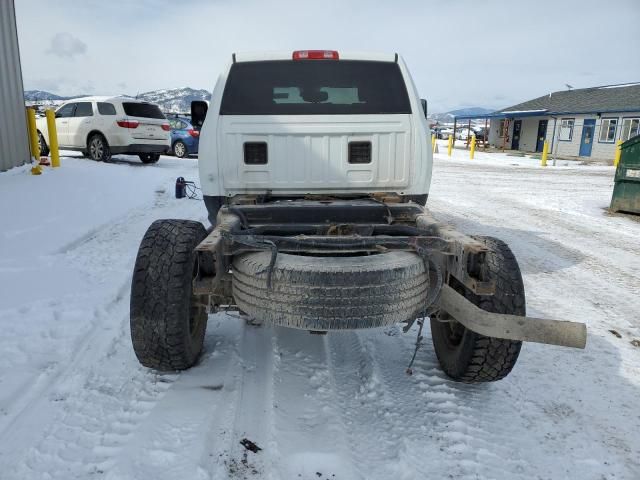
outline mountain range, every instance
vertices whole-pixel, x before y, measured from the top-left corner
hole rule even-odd
[[[211,96],[209,91],[202,89],[195,89],[188,87],[183,88],[165,89],[157,90],[131,95],[125,95],[159,105],[163,112],[168,113],[185,113],[190,111],[190,105],[192,100],[210,100]],[[39,90],[28,90],[24,92],[25,101],[32,103],[54,104],[74,98],[78,98],[86,95],[62,96],[50,92]],[[472,115],[476,114],[480,115],[492,112],[493,110],[480,107],[469,107],[441,113],[430,114],[429,118],[440,123],[451,123],[455,115]]]
[[[207,90],[184,87],[185,88],[165,89],[146,92],[133,95],[123,94],[123,96],[127,96],[159,105],[163,112],[168,113],[185,113],[190,111],[191,100],[210,100],[211,94]],[[39,90],[26,90],[24,94],[25,101],[31,103],[56,104],[70,99],[88,96],[88,95],[61,96],[50,92]]]

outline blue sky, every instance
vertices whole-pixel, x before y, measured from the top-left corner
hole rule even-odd
[[[409,65],[421,95],[430,101],[430,111],[437,112],[468,106],[503,107],[566,88],[564,84],[580,87],[640,81],[639,33],[640,2],[636,0],[502,1],[457,1],[399,0],[392,2],[375,2],[362,0],[324,1],[194,0],[169,1],[165,0],[15,0],[25,89],[43,89],[60,94],[134,94],[155,89],[188,86],[211,90],[218,74],[235,51],[326,49],[361,51],[388,51],[401,53]]]

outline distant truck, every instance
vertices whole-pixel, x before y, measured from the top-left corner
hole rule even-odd
[[[202,124],[199,155],[200,183],[212,228],[190,220],[160,220],[153,223],[142,239],[133,274],[130,317],[133,348],[141,364],[161,371],[186,369],[195,364],[202,350],[208,313],[235,309],[249,318],[317,333],[403,324],[407,330],[417,320],[429,317],[435,351],[442,368],[453,380],[472,383],[501,380],[514,368],[523,340],[584,348],[587,330],[582,323],[526,318],[524,285],[517,262],[507,244],[495,238],[466,235],[436,222],[426,208],[432,169],[432,156],[425,101],[421,101],[404,61],[396,54],[351,54],[334,51],[303,50],[279,54],[235,54],[215,86],[210,107],[204,102],[192,103],[192,123]]]

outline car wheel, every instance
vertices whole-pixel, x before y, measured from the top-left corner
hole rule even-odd
[[[88,144],[88,152],[90,158],[96,161],[108,161],[111,157],[110,149],[108,144],[106,140],[103,135],[97,133],[92,135],[89,139]]]
[[[180,158],[184,158],[188,155],[188,151],[186,146],[184,142],[183,142],[179,140],[177,141],[176,141],[173,147],[173,153],[176,157]]]
[[[38,132],[38,139],[40,154],[42,156],[47,156],[49,153],[49,149],[43,136],[41,132]]]
[[[155,163],[159,160],[160,156],[160,154],[150,153],[142,153],[144,154],[139,154],[139,157],[141,161],[145,164],[150,164]]]

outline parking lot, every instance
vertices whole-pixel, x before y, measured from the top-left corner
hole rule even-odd
[[[439,370],[428,332],[411,376],[405,375],[416,333],[402,334],[399,327],[315,336],[303,331],[248,325],[234,316],[219,313],[210,317],[201,364],[181,374],[157,374],[137,364],[129,340],[129,294],[131,270],[140,238],[150,223],[157,218],[187,218],[204,221],[207,215],[202,202],[173,197],[175,177],[197,180],[197,160],[162,157],[154,166],[143,166],[136,157],[119,157],[107,164],[63,156],[63,167],[33,178],[24,167],[0,175],[0,216],[16,220],[0,234],[0,348],[3,352],[0,379],[0,470],[5,480],[85,478],[130,479],[222,478],[387,479],[391,478],[634,479],[640,477],[640,419],[636,402],[640,395],[640,321],[637,307],[640,264],[640,221],[607,213],[613,181],[613,168],[570,164],[542,169],[531,159],[479,154],[471,162],[464,151],[455,151],[453,160],[437,154],[429,203],[436,217],[468,233],[494,235],[507,241],[522,264],[529,315],[587,322],[590,333],[585,351],[526,343],[513,374],[501,382],[476,387],[452,383]],[[263,449],[253,454],[239,444],[245,437]]]

